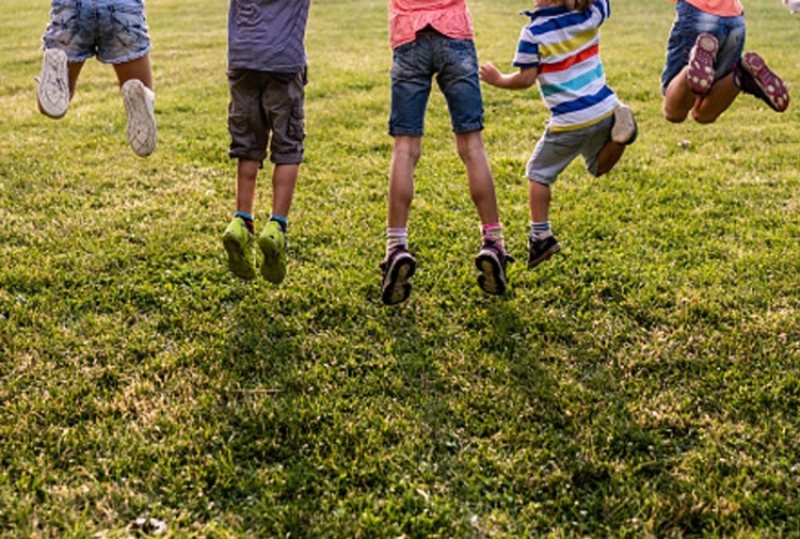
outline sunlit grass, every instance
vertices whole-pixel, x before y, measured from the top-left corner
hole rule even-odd
[[[128,537],[138,517],[163,520],[176,537],[798,537],[800,368],[798,107],[778,115],[745,95],[713,126],[671,125],[661,118],[658,81],[673,9],[671,2],[617,1],[600,46],[609,82],[637,114],[641,136],[610,175],[594,180],[576,161],[555,186],[551,222],[565,249],[533,272],[524,268],[527,209],[524,165],[548,116],[537,92],[507,92],[484,87],[487,141],[509,248],[520,261],[509,268],[510,291],[503,299],[484,296],[476,286],[472,263],[479,242],[478,221],[453,144],[442,96],[432,96],[410,225],[410,243],[419,264],[411,300],[396,309],[380,304],[378,263],[383,255],[386,181],[392,145],[387,133],[389,61],[386,2],[374,0],[322,0],[313,4],[308,40],[307,155],[291,214],[289,274],[284,285],[243,284],[227,274],[220,236],[234,208],[235,170],[227,155],[226,2],[148,0],[160,141],[155,155],[141,160],[126,145],[122,104],[111,67],[88,62],[67,116],[56,122],[37,114],[34,94],[47,6],[11,0],[0,23],[0,232],[0,535],[11,537]],[[800,77],[797,24],[777,0],[748,2],[748,49],[757,49],[794,89]],[[527,1],[470,0],[480,58],[509,70]],[[256,219],[263,224],[269,201],[268,167],[259,188]]]

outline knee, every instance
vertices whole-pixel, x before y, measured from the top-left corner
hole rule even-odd
[[[664,108],[663,112],[665,119],[671,123],[681,123],[686,120],[687,114],[685,113],[678,113]]]
[[[395,158],[400,158],[411,162],[415,164],[418,162],[421,156],[421,142],[419,138],[415,137],[398,137],[395,138],[393,150],[393,154]]]
[[[718,116],[713,116],[705,115],[701,112],[693,112],[692,115],[694,121],[701,124],[710,124],[715,122]]]

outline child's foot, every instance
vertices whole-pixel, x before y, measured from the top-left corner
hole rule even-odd
[[[152,90],[148,89],[139,79],[130,79],[124,83],[121,90],[127,114],[127,137],[131,147],[136,154],[142,157],[148,156],[155,150],[157,139],[157,130],[154,113],[154,104],[155,96]]]
[[[258,239],[258,244],[263,256],[262,262],[260,267],[262,276],[268,281],[274,284],[280,284],[285,277],[287,264],[286,251],[286,237],[278,221],[270,220]]]
[[[561,250],[561,245],[551,232],[539,237],[535,237],[529,234],[528,241],[528,260],[527,264],[528,268],[533,268],[549,258],[554,254]]]
[[[766,63],[757,53],[749,52],[743,55],[739,62],[735,64],[733,72],[735,85],[744,92],[760,98],[774,110],[781,113],[786,110],[789,104],[789,96],[788,91],[783,81],[767,67]]]
[[[382,271],[382,283],[381,290],[383,303],[387,305],[392,305],[400,303],[406,300],[410,295],[412,287],[408,280],[415,274],[416,262],[405,246],[393,248],[379,266]]]
[[[485,240],[475,260],[475,264],[479,272],[478,277],[478,284],[481,289],[488,294],[499,295],[504,293],[507,287],[506,272],[507,263],[513,260],[511,256],[507,254],[503,248],[493,241],[489,240]]]
[[[716,57],[719,47],[718,41],[712,34],[702,33],[697,38],[695,44],[690,53],[688,65],[687,78],[690,90],[694,93],[700,95],[705,95],[711,88],[715,79],[715,67]]]
[[[66,114],[70,100],[69,85],[69,79],[66,53],[59,49],[48,49],[44,51],[41,74],[38,81],[37,98],[39,109],[45,115],[55,119],[61,118]]]
[[[228,226],[223,235],[223,243],[228,255],[228,266],[231,272],[238,277],[245,280],[251,280],[255,278],[255,269],[253,263],[253,249],[254,239],[253,234],[249,232],[243,220],[239,217],[235,217]]]
[[[638,128],[632,110],[627,105],[621,104],[614,110],[614,122],[611,131],[611,140],[619,144],[628,145],[632,144],[636,140],[638,133]]]

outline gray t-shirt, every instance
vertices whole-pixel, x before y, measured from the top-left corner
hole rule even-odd
[[[304,44],[305,33],[310,4],[310,0],[231,0],[228,21],[228,68],[283,73],[296,73],[305,67],[307,62]]]

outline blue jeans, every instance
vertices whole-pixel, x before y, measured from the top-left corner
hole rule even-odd
[[[51,19],[43,37],[45,49],[56,48],[64,50],[70,62],[82,62],[94,56],[104,63],[117,64],[129,62],[145,56],[149,52],[151,44],[145,19],[143,0],[52,0],[51,9]]]
[[[697,38],[700,33],[708,33],[716,37],[719,43],[719,49],[715,66],[715,81],[731,72],[736,61],[740,59],[744,47],[746,32],[744,16],[730,17],[721,17],[704,12],[682,0],[678,0],[676,7],[676,18],[673,24],[667,47],[667,56],[665,66],[661,78],[662,95],[670,82],[688,63],[690,52]]]
[[[453,39],[432,30],[424,30],[418,33],[414,41],[397,47],[394,51],[391,72],[391,110],[389,124],[389,135],[423,136],[424,132],[424,118],[434,75],[448,105],[453,133],[464,133],[483,129],[483,105],[478,72],[477,56],[474,41]]]

